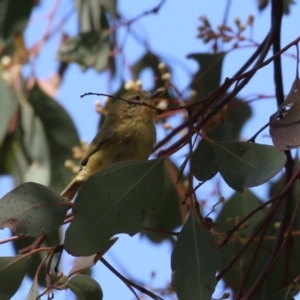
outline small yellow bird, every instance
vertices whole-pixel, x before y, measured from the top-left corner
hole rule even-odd
[[[125,101],[120,99],[116,101],[108,111],[106,118],[104,123],[88,147],[80,163],[80,170],[78,174],[60,195],[71,201],[83,183],[92,175],[106,167],[114,163],[127,160],[147,160],[152,151],[154,145],[156,141],[156,131],[154,122],[154,118],[156,114],[156,110],[153,106],[153,99],[161,94],[163,90],[158,90],[152,94],[142,91],[129,92],[120,98],[127,100]]]

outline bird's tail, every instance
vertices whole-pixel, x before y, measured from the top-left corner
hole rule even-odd
[[[62,196],[68,200],[71,201],[74,197],[83,183],[85,181],[79,181],[76,177],[64,190],[61,194],[61,196]]]

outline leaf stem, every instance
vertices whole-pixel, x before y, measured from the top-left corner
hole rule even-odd
[[[126,278],[122,275],[114,268],[102,257],[99,260],[113,273],[123,281],[134,294],[137,298],[138,300],[139,298],[135,292],[132,287],[147,295],[151,298],[157,300],[163,300],[163,299],[151,292],[143,287],[142,287],[137,284]]]

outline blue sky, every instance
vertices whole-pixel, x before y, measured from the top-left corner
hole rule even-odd
[[[194,61],[186,59],[187,53],[206,52],[209,47],[196,38],[197,28],[200,24],[199,17],[205,15],[215,27],[223,20],[223,13],[226,1],[214,0],[206,1],[188,0],[169,1],[165,2],[158,14],[145,16],[132,26],[137,33],[147,40],[152,50],[163,57],[174,67],[173,81],[181,89],[185,88],[189,82],[189,76],[198,70]],[[170,256],[172,248],[170,243],[166,242],[158,247],[137,235],[132,238],[126,235],[121,235],[118,241],[105,257],[115,267],[126,276],[156,287],[162,287],[171,279]],[[89,142],[95,134],[99,118],[94,108],[94,97],[80,98],[85,92],[91,92],[110,93],[117,89],[119,82],[113,82],[110,87],[107,83],[108,74],[98,74],[93,69],[82,73],[78,66],[73,64],[69,68],[57,95],[58,99],[68,111],[75,121],[81,138]],[[269,29],[270,19],[270,7],[260,13],[256,10],[257,1],[244,1],[234,0],[227,20],[232,25],[235,17],[239,17],[242,22],[246,21],[249,14],[255,15],[253,39],[260,42]],[[104,299],[134,299],[133,295],[125,285],[100,263],[92,271],[104,290]],[[255,117],[247,125],[242,134],[245,139],[249,137],[268,121],[270,115],[276,111],[275,100],[270,100],[256,101],[253,106]],[[35,68],[36,74],[39,78],[48,78],[56,69],[55,52],[60,42],[59,36],[55,35],[49,42],[39,57]],[[274,88],[271,64],[258,73],[244,89],[242,95],[257,93],[266,94],[274,94]],[[38,8],[33,12],[33,21],[26,32],[26,42],[28,46],[33,45],[41,35],[45,27],[45,22],[39,16],[45,14],[52,6],[54,2],[43,0]],[[293,5],[290,16],[284,17],[283,23],[282,46],[286,45],[299,35],[299,26],[300,4]],[[159,1],[119,0],[118,9],[123,16],[130,19],[155,6]],[[225,59],[222,78],[231,77],[252,52],[255,48],[246,48],[229,53]],[[285,93],[289,91],[295,75],[295,60],[283,55],[283,74]],[[144,49],[130,36],[126,42],[125,52],[129,64],[133,63],[144,53]],[[72,8],[73,1],[62,0],[55,22],[59,22],[64,15]],[[69,35],[75,35],[77,31],[75,14],[73,15],[64,29]],[[0,182],[0,197],[12,188],[10,178],[2,178]],[[26,280],[19,293],[15,295],[13,299],[25,299],[29,288]],[[72,263],[73,258],[65,255],[62,260],[65,267],[63,271],[67,273]],[[149,80],[149,74],[145,73],[142,77],[144,88],[149,91],[152,87]],[[271,141],[266,130],[257,141],[270,145]],[[70,293],[59,292],[54,299],[63,299],[70,298]],[[9,255],[10,245],[1,245],[2,251]],[[233,192],[223,184],[223,190],[225,197]],[[253,190],[265,198],[264,188],[258,188]],[[8,230],[0,231],[0,240],[8,235]],[[205,195],[209,193],[210,189],[209,185],[200,191]],[[216,289],[215,298],[222,296],[222,289]],[[152,280],[150,275],[153,270],[157,274]],[[28,74],[28,68],[24,68],[24,74]],[[130,75],[125,72],[126,79],[130,79]],[[295,54],[295,48],[288,52]],[[121,30],[120,37],[125,33]]]

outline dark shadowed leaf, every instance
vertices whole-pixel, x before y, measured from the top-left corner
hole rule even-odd
[[[82,272],[82,271],[95,265],[101,256],[102,257],[105,253],[105,252],[109,250],[115,243],[118,239],[117,237],[112,237],[109,242],[109,246],[106,250],[101,253],[98,253],[90,256],[86,256],[78,257],[75,261],[71,269],[68,274],[69,277],[75,274],[76,273]]]
[[[212,119],[208,127],[213,129],[207,129],[204,131],[211,130],[206,134],[209,138],[220,141],[226,141],[237,140],[239,139],[241,130],[246,121],[250,118],[252,113],[249,105],[241,100],[235,98],[231,103],[227,109],[226,107],[226,113],[221,113],[221,115],[216,116],[216,120]],[[217,171],[217,164],[215,152],[212,146],[209,142],[202,138],[197,147],[193,153],[192,158],[192,163],[194,175],[199,181],[203,181],[207,179]],[[220,119],[224,120],[220,124]]]
[[[104,30],[100,32],[94,32],[96,31],[81,33],[75,37],[70,37],[65,40],[58,53],[58,59],[64,62],[76,62],[80,65],[83,70],[85,70],[90,67],[94,68],[99,72],[104,71],[107,67],[110,46],[109,45],[109,30]]]
[[[264,267],[268,261],[278,234],[278,228],[277,224],[281,223],[282,212],[278,211],[273,217],[267,229],[266,233],[259,249],[258,238],[254,240],[236,262],[228,271],[223,278],[226,286],[230,287],[235,294],[240,288],[245,276],[247,276],[247,280],[244,286],[245,293],[250,289],[261,274]],[[298,234],[300,226],[296,218],[292,228],[292,236],[287,242],[287,246],[283,248],[276,262],[272,268],[272,272],[270,272],[266,278],[264,283],[253,298],[256,299],[265,299],[265,297],[279,291],[290,282],[299,274],[298,265],[300,261],[300,254],[298,250],[300,246],[300,238]],[[235,192],[234,196],[225,203],[216,221],[219,231],[223,232],[226,237],[226,231],[232,227],[228,224],[228,220],[231,219],[231,223],[235,224],[235,219],[241,219],[263,203],[253,195],[246,190],[243,194]],[[247,222],[247,226],[238,230],[229,241],[228,244],[221,248],[222,268],[226,266],[240,250],[253,232],[262,221],[263,216],[268,212],[267,209],[263,209],[252,216]],[[297,214],[296,206],[300,196],[299,189],[299,185],[295,185],[295,189],[293,189],[293,197],[288,199],[291,203],[290,211]],[[216,243],[218,246],[222,240],[217,238],[221,235],[214,235]],[[278,299],[284,299],[279,296]]]
[[[281,150],[287,150],[299,147],[300,145],[300,79],[297,78],[294,82],[290,91],[285,100],[279,107],[276,113],[272,114],[270,118],[270,134],[272,138],[274,145]]]
[[[237,98],[234,98],[229,107],[229,110],[226,121],[227,121],[231,130],[231,137],[233,141],[239,140],[241,131],[246,122],[252,115],[252,110],[249,104]]]
[[[263,298],[262,300],[292,300],[296,299],[291,295],[291,290],[289,287],[278,292],[272,294]]]
[[[0,75],[0,92],[1,96],[0,101],[0,146],[7,132],[8,126],[14,112],[16,111],[17,107],[18,100],[16,96],[6,85],[4,81]]]
[[[243,127],[246,122],[252,115],[252,111],[250,105],[242,100],[238,98],[234,98],[214,115],[202,128],[203,132],[206,133],[210,131],[217,126],[222,123],[227,123],[228,130],[228,140],[235,141],[240,140],[240,134]]]
[[[7,55],[12,55],[12,52],[8,52],[2,49],[8,46],[13,47],[13,39],[15,35],[21,35],[26,27],[30,14],[35,3],[35,0],[25,0],[21,1],[15,0],[2,0],[0,3],[0,51],[1,54],[5,53]]]
[[[206,180],[216,172],[218,171],[216,155],[214,149],[211,144],[203,138],[202,138],[197,147],[193,153],[192,158],[192,167],[194,176],[200,181]],[[207,133],[207,137],[215,140],[222,141],[226,141],[230,140],[230,130],[227,122],[225,122],[220,124],[213,129]]]
[[[32,106],[36,115],[39,117],[43,125],[46,135],[50,152],[51,176],[50,187],[57,191],[61,191],[71,180],[74,174],[64,166],[64,162],[72,157],[72,147],[80,145],[80,142],[78,134],[74,124],[71,118],[64,108],[57,102],[44,93],[36,83],[28,95],[28,101]]]
[[[300,197],[300,188],[299,184],[295,183],[287,199],[289,203],[289,209],[291,213],[291,217],[289,223],[295,214],[294,222],[291,225],[291,234],[290,238],[286,240],[286,244],[273,267],[264,284],[257,293],[257,298],[262,298],[265,296],[270,295],[280,290],[285,287],[295,279],[299,274],[300,254],[299,250],[300,246],[300,238],[299,234],[300,228],[299,209],[298,205]],[[275,244],[279,229],[278,224],[280,224],[282,220],[282,210],[278,210],[272,219],[271,226],[268,226],[264,240],[262,244],[261,249],[249,278],[249,281],[246,286],[248,290],[251,286],[255,281],[261,272],[262,268],[266,263]],[[294,171],[298,170],[299,165],[296,160],[294,167]],[[286,179],[283,174],[284,185]],[[278,299],[282,299],[279,296]]]
[[[15,121],[17,120],[18,112],[17,108],[18,106],[18,99],[14,91],[8,86],[6,84],[0,75],[0,96],[1,94],[0,103],[0,175],[5,174],[11,174],[14,164],[13,150],[13,146],[14,138],[13,133],[15,129]]]
[[[212,144],[216,154],[218,168],[223,178],[230,187],[238,191],[243,191],[244,188],[257,186],[264,183],[276,175],[283,167],[286,161],[286,155],[275,147],[267,145],[256,144],[244,142],[237,142],[233,143],[225,142],[220,142],[214,141]]]
[[[225,286],[231,288],[234,294],[236,294],[240,287],[246,274],[250,267],[253,267],[252,259],[257,249],[257,240],[251,244],[249,246],[232,267],[226,273],[223,278]],[[220,254],[222,261],[220,269],[221,270],[228,265],[228,264],[239,252],[244,245],[248,238],[246,230],[243,235],[239,236],[235,236],[229,241],[227,245],[223,246],[220,250]],[[270,249],[263,249],[262,247],[262,252],[260,252],[259,259],[256,259],[255,265],[259,268],[254,271],[251,268],[251,279],[247,278],[247,290],[255,281],[261,272],[263,267],[267,261],[270,254]],[[216,241],[219,246],[223,238]],[[239,233],[244,232],[240,228]],[[257,277],[254,278],[253,279],[252,275]],[[253,299],[261,299],[260,297]],[[224,233],[223,237],[227,236]]]
[[[92,299],[95,300],[99,300],[103,299],[103,293],[101,288],[97,281],[96,281],[90,277],[85,275],[77,275],[75,276],[74,276],[68,281],[66,285],[78,298],[78,300],[88,300]]]
[[[126,233],[132,236],[142,229],[143,221],[148,215],[158,213],[163,203],[164,197],[163,193],[164,189],[164,161],[160,159],[142,162],[140,161],[126,161],[114,164],[92,176],[84,183],[77,196],[73,208],[74,218],[67,230],[64,245],[66,250],[71,254],[75,256],[88,256],[105,250],[109,245],[109,239],[114,235],[120,233]]]
[[[4,175],[8,174],[11,175],[14,167],[14,154],[13,150],[14,136],[12,133],[8,133],[3,140],[1,145],[0,146],[0,175]]]
[[[18,289],[21,284],[26,272],[27,267],[30,260],[30,255],[24,256],[6,257],[0,257],[0,299],[7,300],[11,299]]]
[[[29,237],[33,237],[47,234],[53,231],[62,225],[66,213],[72,204],[62,197],[46,187],[36,183],[29,182],[21,185],[16,188],[1,198],[0,205],[0,228],[9,228],[15,235]]]
[[[193,215],[190,215],[179,235],[177,243],[176,243],[171,257],[172,279],[173,286],[179,299],[187,300],[202,299],[210,299],[217,283],[215,275],[219,266],[219,257],[218,252],[213,249],[211,233],[203,228],[201,224],[195,219]]]
[[[222,207],[220,212],[215,222],[219,225],[218,229],[223,232],[229,230],[233,227],[227,223],[227,219],[231,217],[233,221],[237,218],[241,219],[246,216],[251,212],[258,207],[264,203],[249,190],[245,188],[244,193],[235,193],[226,201]],[[247,228],[240,229],[237,231],[240,236],[249,237],[251,233],[259,222],[261,221],[267,210],[265,209],[259,211],[250,218],[247,222]]]
[[[297,232],[299,232],[299,227],[293,230],[293,235],[281,252],[276,262],[272,268],[272,271],[265,280],[264,285],[260,287],[256,294],[256,299],[264,299],[263,297],[270,295],[280,290],[295,279],[299,274],[300,253],[299,252],[300,238]],[[251,271],[244,289],[249,290],[261,274],[262,270],[268,261],[278,234],[278,229],[276,225],[281,221],[281,217],[275,219],[268,228],[260,249],[259,254],[255,257],[255,261],[254,265],[251,265]],[[249,267],[258,243],[255,241],[245,253],[244,260],[244,273]],[[285,299],[279,297],[277,299]],[[298,202],[299,195],[297,200]],[[277,298],[270,298],[275,299]]]
[[[176,184],[177,178],[179,171],[171,161],[167,160],[165,164],[166,169],[165,176],[165,183],[164,198],[162,206],[160,210],[157,214],[150,216],[144,221],[144,227],[150,228],[158,232],[154,232],[149,230],[142,231],[142,235],[147,236],[151,241],[155,243],[159,243],[167,239],[174,242],[174,237],[167,234],[164,234],[158,231],[172,231],[178,227],[182,225],[182,224],[186,218],[187,210],[185,206],[181,205],[180,200],[178,189],[176,188]],[[177,184],[177,188],[182,184],[181,180]]]
[[[187,57],[195,60],[199,65],[199,70],[194,76],[192,81],[191,88],[197,92],[197,101],[201,100],[207,96],[210,93],[217,89],[220,85],[221,76],[223,60],[225,56],[225,53],[210,54],[206,53],[197,53],[193,54],[189,54]]]
[[[244,193],[234,193],[230,199],[224,203],[218,216],[215,222],[217,225],[216,229],[220,232],[224,233],[224,238],[227,231],[231,229],[234,223],[236,219],[241,219],[246,216],[263,203],[260,199],[253,194],[250,190],[246,189],[245,188]],[[267,209],[259,211],[250,218],[247,222],[247,226],[236,231],[237,234],[229,242],[227,245],[221,248],[221,266],[220,270],[222,270],[234,256],[247,239],[249,238],[257,224],[261,221],[265,214]],[[232,288],[236,293],[241,284],[241,276],[245,271],[245,267],[249,262],[246,255],[243,255],[232,268],[230,268],[223,278],[222,278],[227,286]],[[216,245],[219,246],[222,239],[219,239],[220,235],[214,235]],[[229,225],[228,220],[230,220],[233,224]],[[239,236],[239,239],[236,237]]]
[[[143,56],[134,64],[131,67],[132,72],[135,80],[136,80],[140,79],[140,75],[144,70],[149,69],[153,72],[153,86],[154,84],[153,90],[155,90],[164,86],[164,82],[161,78],[161,73],[158,68],[160,61],[159,57],[155,55],[155,54],[151,52],[148,52]],[[163,95],[164,98],[170,98],[170,96],[167,90],[166,90]],[[171,73],[171,70],[169,66],[167,66],[167,68]]]

